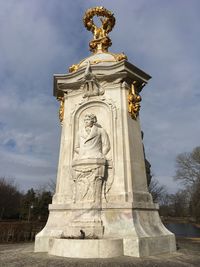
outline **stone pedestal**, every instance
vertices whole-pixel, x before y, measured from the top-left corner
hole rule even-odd
[[[52,255],[75,258],[106,258],[123,256],[123,240],[121,239],[92,239],[94,240],[88,239],[81,240],[69,239],[62,239],[52,238],[49,242],[49,249],[48,253]]]
[[[98,53],[81,62],[78,71],[68,74],[54,76],[54,95],[63,100],[64,105],[59,163],[58,168],[56,192],[52,203],[49,207],[49,216],[46,226],[36,237],[35,246],[35,252],[49,252],[50,254],[68,257],[111,257],[123,255],[139,257],[171,252],[175,251],[175,236],[165,228],[158,215],[158,205],[152,202],[152,198],[148,191],[144,156],[139,117],[139,113],[133,118],[134,113],[130,114],[132,108],[130,102],[130,94],[133,83],[137,95],[150,78],[150,76],[125,60],[117,61],[112,53]],[[88,114],[94,114],[93,125],[86,127]],[[81,250],[83,242],[88,249]],[[88,127],[92,128],[86,134]]]

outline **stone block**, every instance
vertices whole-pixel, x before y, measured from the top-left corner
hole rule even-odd
[[[105,258],[118,257],[123,255],[123,240],[121,239],[82,239],[84,240],[78,239],[68,239],[50,238],[49,243],[49,248],[48,252],[50,255],[54,255],[58,256],[76,258]]]

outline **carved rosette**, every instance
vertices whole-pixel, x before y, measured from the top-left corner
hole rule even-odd
[[[132,84],[130,90],[129,88],[128,99],[128,111],[132,118],[132,119],[136,120],[136,119],[139,114],[140,107],[141,97],[137,92],[135,88],[135,86],[136,82],[132,82],[134,83]]]

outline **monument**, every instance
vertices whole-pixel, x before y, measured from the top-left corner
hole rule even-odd
[[[49,209],[49,217],[45,227],[36,237],[35,244],[35,252],[47,252],[53,255],[68,257],[91,258],[100,257],[104,258],[124,255],[138,257],[153,255],[161,253],[169,253],[175,251],[175,236],[165,228],[160,219],[158,212],[158,205],[153,203],[151,195],[148,191],[144,152],[139,118],[139,114],[141,98],[139,94],[151,77],[143,71],[127,61],[127,57],[123,54],[116,54],[107,52],[112,43],[108,35],[115,24],[115,18],[113,14],[103,7],[96,7],[87,10],[83,19],[85,27],[93,33],[93,39],[89,44],[92,55],[83,60],[79,63],[70,67],[68,74],[54,75],[54,95],[60,102],[60,110],[59,115],[62,129],[56,191]],[[94,16],[100,17],[101,26],[97,27],[93,21]]]

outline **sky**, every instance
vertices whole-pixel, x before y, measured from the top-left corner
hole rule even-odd
[[[113,44],[109,51],[118,53],[125,52],[130,62],[149,74],[153,77],[144,88],[141,94],[142,98],[140,114],[141,126],[144,133],[144,140],[146,155],[152,166],[152,172],[161,184],[165,185],[170,193],[176,192],[180,187],[173,179],[175,172],[175,159],[178,154],[191,151],[194,147],[199,146],[200,126],[200,92],[199,88],[200,82],[200,26],[200,0],[107,0],[101,1],[85,0],[28,0],[0,0],[0,177],[13,178],[21,190],[26,190],[32,187],[38,188],[47,184],[49,180],[56,178],[60,141],[61,128],[58,117],[59,104],[53,96],[53,74],[63,74],[68,72],[68,67],[77,63],[82,59],[90,55],[88,43],[93,37],[83,26],[82,18],[86,10],[91,7],[102,6],[112,11],[116,18],[116,24],[110,35]]]

